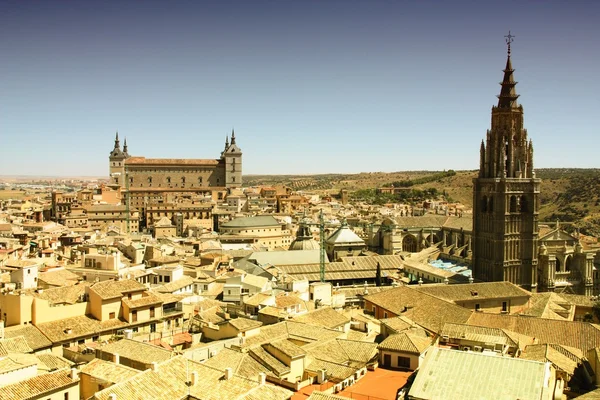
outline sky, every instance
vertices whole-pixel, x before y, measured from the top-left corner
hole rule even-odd
[[[582,168],[598,167],[600,91],[600,2],[596,1],[357,1],[353,0],[253,1],[1,1],[0,6],[0,175],[108,176],[108,155],[113,147],[115,132],[127,140],[130,154],[152,158],[218,158],[232,129],[243,152],[243,174],[298,174],[478,169],[480,143],[490,125],[491,107],[497,103],[507,52],[504,34],[515,34],[511,57],[529,136],[533,140],[535,168],[573,167]]]

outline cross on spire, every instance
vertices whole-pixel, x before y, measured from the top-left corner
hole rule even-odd
[[[508,55],[510,58],[511,50],[511,44],[514,40],[515,36],[511,34],[510,29],[507,36],[506,34],[505,36],[505,40],[508,47]]]

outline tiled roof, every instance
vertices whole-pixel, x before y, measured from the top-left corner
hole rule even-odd
[[[494,327],[499,328],[504,328],[522,334],[535,337],[540,344],[551,343],[569,346],[577,348],[584,352],[590,349],[600,346],[600,329],[590,323],[571,321],[565,321],[515,315],[480,313],[472,313],[467,323],[471,325]]]
[[[63,268],[56,268],[50,270],[46,272],[40,272],[38,275],[38,280],[44,282],[49,285],[54,286],[62,286],[71,284],[75,284],[80,278],[79,276],[72,272]]]
[[[306,355],[306,351],[305,351],[300,347],[292,342],[286,339],[277,340],[263,345],[263,348],[268,351],[271,347],[289,357],[294,358],[304,356]]]
[[[251,357],[263,366],[267,368],[271,374],[278,377],[285,374],[290,372],[290,368],[272,355],[268,352],[262,347],[256,347],[247,352]]]
[[[121,364],[117,364],[97,358],[95,358],[89,363],[85,365],[81,368],[81,372],[95,378],[114,383],[117,383],[128,379],[138,374],[140,371],[134,369]]]
[[[146,290],[146,287],[142,284],[134,280],[127,279],[118,281],[110,280],[99,282],[90,287],[90,289],[99,295],[104,300],[108,299],[119,298],[123,297],[124,293]]]
[[[2,374],[21,369],[31,366],[36,364],[36,361],[29,358],[26,360],[21,360],[16,357],[4,357],[0,359],[0,374]]]
[[[550,319],[565,320],[572,320],[572,314],[574,314],[574,307],[559,294],[550,292],[544,293],[532,293],[529,304],[529,307],[518,314]]]
[[[85,293],[86,288],[90,285],[86,282],[79,284],[68,286],[57,287],[43,290],[34,291],[30,292],[31,296],[45,300],[47,300],[50,305],[57,304],[74,304],[78,302]]]
[[[563,371],[572,376],[578,366],[578,362],[563,354],[548,344],[540,344],[538,345],[533,345],[527,346],[520,356],[520,358],[530,360],[542,362],[551,362],[556,369]]]
[[[368,301],[396,315],[401,315],[408,318],[424,328],[432,332],[438,332],[446,322],[462,323],[466,323],[472,312],[455,304],[427,294],[408,286],[401,286],[396,288],[365,297],[365,301]]]
[[[121,301],[125,304],[131,309],[149,306],[150,305],[155,305],[163,303],[163,299],[158,295],[150,291],[146,291],[141,298],[135,299],[131,299],[125,298]]]
[[[309,397],[308,396],[307,400],[347,400],[347,397],[344,397],[332,394],[328,394],[323,392],[313,391]]]
[[[344,325],[350,322],[350,319],[341,313],[329,307],[322,307],[305,314],[294,317],[294,321],[304,323],[311,325],[315,325],[333,329]]]
[[[262,322],[246,318],[236,318],[228,321],[230,325],[240,332],[244,332],[249,330],[258,328],[262,326]]]
[[[161,293],[171,293],[186,287],[187,286],[191,286],[194,282],[194,278],[188,276],[184,276],[179,279],[174,281],[158,287],[153,289]]]
[[[397,317],[389,318],[379,320],[381,323],[391,330],[395,331],[397,333],[409,329],[416,325],[413,321],[407,318],[402,316]]]
[[[200,400],[214,400],[237,399],[256,400],[260,399],[279,400],[289,399],[293,393],[286,389],[271,385],[259,385],[257,379],[248,379],[235,374],[229,379],[224,379],[224,371],[178,356],[158,364],[157,372],[149,369],[125,381],[116,384],[95,394],[93,399],[100,400],[109,400],[110,394],[115,394],[119,400],[142,399],[165,400],[193,398]],[[186,385],[190,380],[190,375],[195,372],[199,376],[195,385]]]
[[[24,338],[28,346],[35,351],[42,349],[51,347],[52,343],[38,328],[32,325],[19,325],[5,328],[5,338],[13,338],[21,336]]]
[[[431,338],[414,335],[406,332],[403,332],[391,335],[379,344],[378,348],[381,350],[415,353],[420,354],[425,350],[431,346]]]
[[[318,359],[314,359],[305,369],[309,371],[316,372],[322,369],[326,370],[326,378],[331,381],[337,383],[342,381],[348,378],[353,375],[356,371],[356,369],[345,365]]]
[[[63,357],[50,353],[41,353],[36,355],[39,361],[38,366],[38,370],[45,369],[43,370],[52,371],[71,367],[75,364]],[[42,367],[40,363],[44,365]]]
[[[129,157],[125,162],[125,164],[130,165],[170,165],[174,166],[183,165],[218,165],[220,160],[212,159],[162,159],[139,157]]]
[[[16,337],[0,339],[0,357],[5,356],[11,353],[30,353],[34,351],[29,347],[25,338],[21,336]]]
[[[507,345],[514,347],[518,346],[502,329],[462,324],[446,323],[441,331],[440,335],[452,338],[464,339],[470,341],[488,343]]]
[[[153,345],[128,339],[122,339],[117,341],[104,345],[96,349],[97,354],[107,353],[112,354],[117,354],[121,357],[136,361],[145,364],[150,364],[153,362],[161,362],[170,359],[173,355],[173,353],[169,351]]]
[[[68,341],[76,338],[89,336],[121,328],[126,327],[127,323],[118,319],[101,322],[84,314],[83,316],[72,317],[44,323],[37,325],[38,329],[49,339],[54,343],[58,343]]]
[[[530,297],[531,293],[509,282],[485,282],[483,283],[448,284],[415,286],[415,289],[447,301],[454,301],[452,302],[484,299],[508,298],[519,297]]]
[[[0,398],[5,399],[17,399],[22,400],[35,399],[39,398],[43,395],[74,385],[78,385],[79,379],[73,380],[70,375],[71,370],[60,370],[58,371],[32,377],[10,385],[0,387]]]

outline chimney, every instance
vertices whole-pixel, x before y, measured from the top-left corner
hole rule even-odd
[[[266,382],[266,374],[262,372],[258,374],[258,382],[260,385],[264,385]]]
[[[117,398],[116,394],[112,393],[110,395],[109,393],[108,399],[111,400],[117,400]]]
[[[191,386],[195,386],[198,381],[198,373],[195,371],[194,370],[191,374],[191,378],[190,380]]]
[[[157,362],[153,362],[152,361],[151,366],[152,371],[158,371],[158,366]]]
[[[224,379],[226,380],[230,380],[233,374],[232,369],[233,368],[227,367],[229,368],[225,368],[225,372]]]
[[[118,353],[115,353],[113,356],[113,361],[115,364],[119,364],[120,362],[120,357]]]
[[[79,380],[78,379],[78,370],[75,368],[71,368],[71,372],[70,376],[73,381]]]

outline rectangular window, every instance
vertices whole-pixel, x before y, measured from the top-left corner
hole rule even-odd
[[[508,310],[507,302],[503,301],[505,302],[502,302],[502,312],[507,312]]]
[[[150,318],[154,318],[155,316],[155,309],[154,307],[150,307]]]
[[[410,367],[410,359],[411,358],[398,356],[398,367],[400,368],[404,368],[409,369]]]
[[[132,313],[132,322],[137,322],[137,310],[134,310]]]
[[[475,311],[480,311],[480,304],[478,303],[476,304],[475,305]]]
[[[110,312],[109,315],[109,319],[115,319],[115,312]]]

